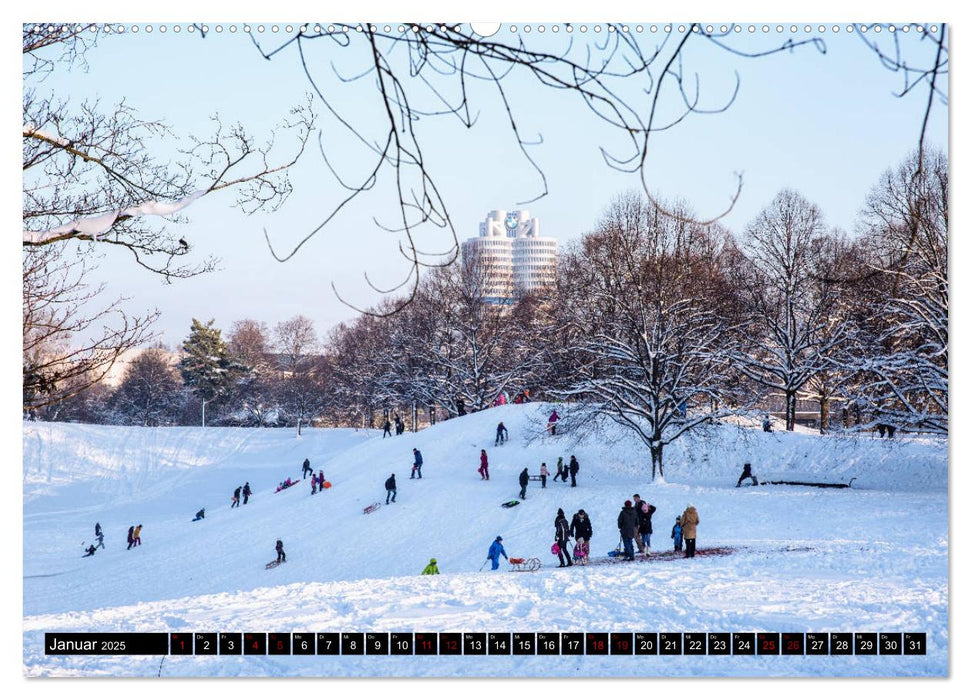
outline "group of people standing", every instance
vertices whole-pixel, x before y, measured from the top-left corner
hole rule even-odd
[[[248,504],[248,498],[252,495],[252,491],[248,481],[242,486],[238,486],[234,491],[231,504],[231,508],[238,507],[240,506],[240,497],[242,493],[242,504]]]
[[[395,414],[393,419],[394,423],[393,424],[395,435],[402,435],[405,430],[405,425],[399,414]],[[383,425],[383,438],[392,436],[392,420],[387,417]]]
[[[635,543],[639,553],[646,557],[650,556],[651,538],[653,531],[652,515],[656,512],[656,507],[641,499],[639,494],[633,494],[634,502],[626,501],[618,516],[617,524],[623,548],[623,561],[633,561]],[[685,546],[685,557],[694,557],[698,525],[700,521],[695,506],[689,504],[681,515],[677,517],[671,532],[675,552],[682,552],[682,540]]]
[[[568,523],[563,509],[559,507],[554,523],[555,535],[555,542],[553,548],[559,559],[558,568],[571,566],[575,563],[582,565],[589,563],[590,541],[592,534],[592,526],[585,510],[581,509],[573,515],[572,520]],[[571,559],[569,548],[569,543],[571,538],[576,542]]]

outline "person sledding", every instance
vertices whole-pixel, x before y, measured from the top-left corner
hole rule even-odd
[[[421,573],[421,575],[437,575],[440,573],[437,566],[437,561],[435,558],[431,558],[429,564],[425,567]]]
[[[490,547],[488,552],[487,559],[492,561],[492,570],[494,571],[499,568],[499,557],[502,556],[508,560],[509,559],[502,544],[503,538],[498,535]]]
[[[194,518],[192,522],[195,522],[201,520],[205,518],[205,508],[202,508],[196,513]]]
[[[96,548],[93,544],[88,546],[85,550],[86,553],[81,558],[93,556],[95,554]]]
[[[742,483],[747,479],[750,479],[755,486],[760,485],[757,479],[752,472],[752,468],[750,463],[744,463],[742,474],[741,474],[736,485],[736,488],[741,487]]]

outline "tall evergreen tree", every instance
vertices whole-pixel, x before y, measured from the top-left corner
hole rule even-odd
[[[242,365],[233,360],[228,347],[221,334],[221,330],[214,327],[214,319],[205,324],[193,318],[189,336],[183,343],[184,355],[178,366],[185,386],[206,404],[216,402],[230,390],[243,369]]]

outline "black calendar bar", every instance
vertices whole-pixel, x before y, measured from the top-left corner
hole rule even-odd
[[[230,633],[220,632],[123,633],[44,633],[45,655],[237,655],[402,656],[425,655],[503,656],[526,655],[566,656],[575,655],[625,656],[704,655],[743,656],[811,656],[926,655],[928,642],[926,632],[592,632],[517,632],[513,633],[455,632],[327,632]]]
[[[60,633],[45,633],[44,649],[46,655],[167,655],[169,651],[169,634],[165,633]],[[187,635],[189,639],[191,645],[191,635]]]

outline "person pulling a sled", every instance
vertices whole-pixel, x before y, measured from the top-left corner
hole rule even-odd
[[[750,478],[754,485],[757,486],[759,485],[757,478],[752,474],[752,468],[750,463],[745,463],[743,467],[743,471],[738,480],[736,487],[737,488],[741,486],[743,481]]]
[[[499,568],[499,559],[500,555],[506,558],[507,562],[509,559],[502,544],[503,537],[497,536],[495,540],[490,547],[487,558],[492,561],[492,570],[494,571]]]
[[[277,557],[276,561],[278,565],[282,562],[286,563],[286,557],[283,546],[282,540],[278,539],[276,542],[275,549],[277,553]]]
[[[435,558],[431,558],[429,564],[425,567],[421,573],[421,575],[437,575],[440,573],[437,566],[437,561]]]

